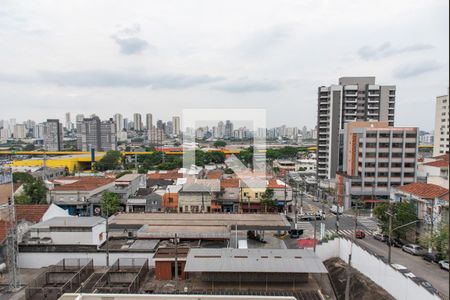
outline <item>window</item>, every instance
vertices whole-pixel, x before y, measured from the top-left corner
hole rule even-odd
[[[168,199],[168,203],[173,203],[173,198],[169,197]]]

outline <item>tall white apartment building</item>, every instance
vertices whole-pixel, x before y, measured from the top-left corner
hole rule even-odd
[[[177,137],[180,136],[180,125],[181,127],[180,121],[180,117],[178,116],[173,116],[172,121],[172,131],[173,135]]]
[[[436,156],[444,154],[449,152],[449,98],[447,95],[436,97],[435,129],[434,134],[434,146],[433,155]]]
[[[15,124],[13,134],[14,139],[22,139],[26,138],[26,129],[25,124]]]
[[[134,115],[133,113],[133,117],[134,129],[136,131],[142,131],[143,127],[142,121],[142,117],[141,114],[137,113],[135,113]]]
[[[396,91],[396,87],[392,85],[379,85],[375,83],[375,77],[341,77],[338,85],[324,86],[318,88],[318,120],[317,127],[318,131],[317,170],[317,175],[319,179],[328,179],[335,178],[336,172],[342,168],[343,137],[344,124],[357,121],[387,121],[389,126],[394,126],[395,101]]]
[[[147,113],[146,116],[146,130],[148,131],[152,129],[153,125],[153,117],[151,113]]]
[[[113,117],[116,128],[116,133],[118,134],[124,129],[124,125],[123,118],[122,114],[118,113],[113,116],[115,117]]]

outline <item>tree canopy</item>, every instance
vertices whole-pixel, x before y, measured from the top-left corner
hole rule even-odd
[[[121,167],[122,157],[121,153],[119,151],[111,150],[110,150],[96,163],[95,164],[95,169],[99,171],[114,170],[118,169]]]
[[[381,221],[381,228],[384,233],[388,233],[389,229],[389,205],[392,205],[392,211],[393,215],[392,222],[392,229],[412,222],[417,220],[416,209],[414,203],[406,202],[396,202],[391,204],[383,202],[378,204],[375,208],[374,211],[375,216]],[[393,236],[396,237],[405,238],[406,233],[411,227],[406,226],[393,231]],[[414,225],[411,225],[414,229]]]
[[[222,148],[226,146],[227,144],[226,142],[222,140],[217,140],[219,141],[215,141],[213,145],[216,148]]]
[[[22,193],[14,198],[15,202],[19,204],[42,204],[47,203],[46,195],[48,190],[43,180],[39,178],[37,179],[28,174],[30,177],[22,175],[15,175],[23,178],[17,181],[23,182],[23,193]],[[14,173],[17,174],[19,173]]]
[[[101,206],[101,210],[103,214],[109,216],[118,212],[120,208],[120,200],[118,194],[111,192],[107,191],[102,195]]]

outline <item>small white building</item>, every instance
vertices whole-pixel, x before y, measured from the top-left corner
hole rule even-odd
[[[29,228],[30,236],[29,244],[35,243],[65,245],[95,245],[99,246],[106,241],[106,220],[100,217],[54,217],[54,218],[38,223]]]

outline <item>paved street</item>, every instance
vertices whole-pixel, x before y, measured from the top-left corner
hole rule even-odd
[[[399,248],[392,247],[392,263],[400,264],[405,266],[409,269],[418,277],[423,278],[431,283],[442,295],[444,299],[449,299],[449,272],[440,269],[438,265],[424,261],[421,257],[413,256],[404,252]],[[365,239],[357,240],[356,243],[364,248],[387,258],[388,248],[386,244],[374,239],[371,234],[377,230],[375,220],[361,216],[358,221],[357,229],[361,229],[365,231],[367,235]],[[353,215],[344,215],[339,216],[339,233],[352,239],[355,225]],[[328,212],[325,222],[325,233],[336,233],[336,216]],[[304,212],[310,212],[320,209],[320,203],[312,202],[310,199],[304,200]],[[297,248],[297,241],[287,238],[285,241],[287,248]],[[317,221],[317,235],[319,238],[320,224],[321,221]],[[311,237],[306,231],[304,237]],[[315,222],[310,222],[313,227]]]

